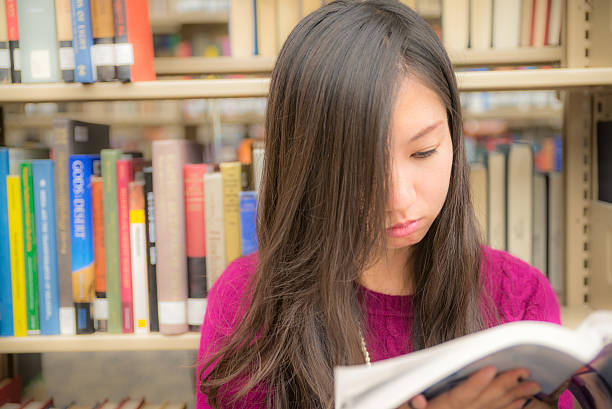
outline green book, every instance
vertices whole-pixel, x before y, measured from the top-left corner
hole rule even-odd
[[[25,260],[26,294],[27,322],[27,330],[28,334],[40,334],[40,323],[38,289],[37,255],[34,198],[32,168],[31,162],[20,163],[20,169],[22,200],[22,211],[24,238]]]
[[[106,294],[108,302],[108,332],[113,333],[122,333],[121,298],[120,269],[119,246],[118,212],[116,178],[116,161],[120,158],[122,154],[120,150],[110,149],[103,149],[101,152],[101,158],[103,185],[104,195],[103,199],[105,232],[106,278],[107,289]]]

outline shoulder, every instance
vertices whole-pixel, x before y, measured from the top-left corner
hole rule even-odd
[[[503,251],[495,250],[483,245],[482,250],[482,273],[483,285],[496,307],[501,322],[507,322],[521,320],[534,320],[560,323],[560,315],[559,304],[555,294],[548,280],[538,269]]]

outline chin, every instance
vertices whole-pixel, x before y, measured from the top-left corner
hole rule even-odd
[[[387,240],[387,248],[392,249],[398,249],[412,246],[419,243],[423,239],[424,235],[419,231],[418,231],[413,234],[405,237],[400,238],[396,238],[388,237]]]

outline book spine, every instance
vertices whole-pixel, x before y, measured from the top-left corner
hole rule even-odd
[[[149,167],[144,169],[146,209],[145,216],[147,247],[147,261],[149,304],[150,330],[157,333],[159,330],[157,291],[156,260],[155,210],[153,187],[153,169]]]
[[[11,70],[9,46],[7,25],[6,12],[6,0],[0,0],[0,83],[10,83],[11,79],[10,74]]]
[[[91,199],[91,178],[93,171],[93,162],[95,157],[91,155],[72,155],[69,160],[70,178],[70,206],[71,238],[71,258],[73,286],[73,297],[75,305],[77,322],[77,334],[94,333],[93,317],[94,285],[94,260],[92,214]]]
[[[56,204],[56,237],[60,303],[60,331],[62,335],[76,334],[76,319],[73,301],[70,242],[70,220],[69,189],[68,185],[69,177],[68,165],[69,159],[71,134],[74,130],[70,120],[55,120],[54,127],[54,140],[53,144],[54,166],[54,181]]]
[[[59,310],[59,286],[57,264],[55,219],[55,204],[53,174],[53,162],[49,160],[33,161],[34,195],[35,199],[37,248],[38,256],[39,288],[40,319],[41,333],[45,335],[60,335]]]
[[[133,322],[133,296],[132,283],[131,260],[130,234],[129,217],[129,194],[128,185],[131,180],[132,164],[130,160],[121,159],[116,161],[117,183],[117,201],[118,215],[119,247],[120,273],[122,314],[123,333],[134,333]]]
[[[96,82],[96,72],[93,62],[93,55],[92,51],[93,41],[91,18],[90,1],[71,0],[71,17],[73,37],[73,44],[75,63],[75,81],[83,83],[91,83]]]
[[[70,0],[55,0],[57,38],[59,53],[59,64],[63,80],[69,83],[74,82],[75,68],[75,64],[74,51],[72,43],[72,28],[70,8]]]
[[[129,211],[131,255],[132,278],[134,313],[134,332],[137,334],[145,334],[149,333],[149,317],[147,272],[146,248],[144,182],[141,181],[129,182]]]
[[[108,309],[108,331],[112,333],[122,333],[121,291],[120,276],[118,218],[118,208],[116,174],[116,162],[120,156],[120,150],[105,149],[101,151],[103,184],[104,188],[104,195],[103,199],[104,205],[105,241],[106,271]]]
[[[104,210],[103,197],[104,193],[103,180],[102,176],[91,176],[91,183],[92,212],[93,222],[94,267],[94,273],[95,279],[94,284],[95,292],[94,311],[95,327],[97,331],[107,332],[108,319],[108,304],[106,296],[106,258],[105,249]]]
[[[224,221],[226,245],[226,263],[228,264],[241,256],[240,227],[239,195],[241,183],[241,164],[237,162],[220,163],[223,185]]]
[[[19,44],[19,30],[18,23],[17,0],[6,0],[6,16],[8,36],[10,60],[11,64],[11,79],[13,83],[21,83],[21,62]]]
[[[11,276],[10,240],[8,235],[2,234],[0,237],[0,336],[11,336],[14,334],[13,320],[13,302]],[[8,149],[4,148],[0,148],[0,231],[6,232],[9,231],[8,196],[7,195],[7,180],[6,178],[9,174],[9,156]]]
[[[111,81],[116,79],[115,64],[114,28],[112,0],[90,0],[92,16],[92,31],[94,42],[94,56],[98,81]]]
[[[156,235],[165,239],[157,243],[157,268],[158,302],[160,332],[166,334],[174,334],[183,333],[188,330],[186,307],[188,294],[185,249],[183,178],[183,164],[200,161],[202,156],[198,145],[185,140],[153,141],[153,165]]]
[[[147,0],[132,0],[124,2],[126,16],[128,40],[132,46],[133,54],[133,59],[130,71],[131,81],[154,81],[156,78],[154,66],[153,37],[150,24]]]
[[[12,283],[14,336],[18,337],[27,335],[26,284],[25,281],[24,250],[23,233],[21,195],[20,178],[17,176],[10,175],[6,177],[8,202],[9,232],[11,263],[11,277]]]
[[[243,191],[239,193],[240,219],[241,239],[242,257],[253,253],[257,251],[258,245],[256,231],[257,209],[257,194],[253,191]]]
[[[17,0],[20,32],[20,40],[22,75],[22,83],[58,82],[60,78],[56,32],[54,0]]]
[[[23,227],[24,235],[24,260],[26,284],[26,299],[28,322],[28,334],[40,334],[40,319],[39,310],[38,287],[37,253],[36,244],[36,234],[34,208],[33,181],[32,176],[32,167],[31,163],[20,163],[20,170],[21,182]]]
[[[206,234],[207,254],[206,260],[207,266],[207,289],[210,290],[218,278],[224,270],[226,266],[225,251],[225,237],[222,175],[218,172],[204,174],[204,183],[205,212],[206,218],[205,230]]]
[[[131,43],[129,42],[126,15],[126,0],[113,0],[114,28],[115,55],[116,61],[116,70],[117,78],[123,82],[127,82],[131,80],[131,72],[130,68],[134,60],[133,48]]]
[[[189,329],[193,331],[198,331],[203,321],[205,309],[205,300],[207,296],[206,285],[206,254],[205,231],[204,197],[203,177],[209,167],[205,164],[188,164],[183,167],[185,211],[186,250],[187,260],[188,288],[188,299],[187,310]]]

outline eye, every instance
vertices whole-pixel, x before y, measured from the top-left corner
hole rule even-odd
[[[433,149],[428,151],[418,152],[414,153],[412,156],[417,159],[424,159],[429,157],[436,153],[438,151],[435,149]]]

